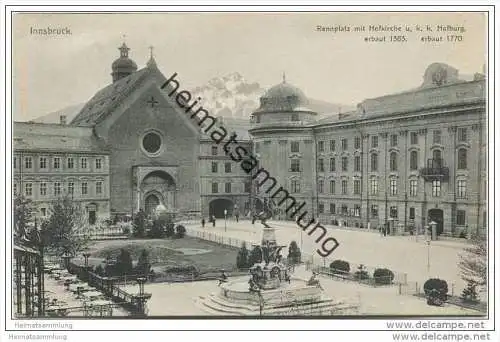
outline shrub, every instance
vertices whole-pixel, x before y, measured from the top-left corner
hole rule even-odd
[[[347,261],[341,260],[335,260],[330,264],[330,268],[334,274],[345,274],[350,272],[350,265]]]
[[[248,262],[249,253],[247,247],[246,249],[246,244],[247,243],[243,242],[241,247],[238,253],[236,260],[236,265],[238,269],[245,269],[249,267]]]
[[[394,278],[394,273],[390,270],[386,268],[378,268],[374,271],[373,276],[374,279],[376,284],[390,284],[393,282]]]
[[[176,228],[176,237],[181,238],[183,238],[185,236],[186,232],[186,228],[182,225],[178,225]]]
[[[362,264],[360,265],[359,265],[357,270],[354,274],[355,279],[360,280],[365,280],[370,278],[369,274],[366,270],[366,267]]]
[[[175,227],[174,223],[168,223],[165,228],[165,235],[168,237],[173,237],[175,234]]]
[[[461,297],[462,301],[469,302],[477,302],[478,300],[478,294],[476,289],[477,285],[477,284],[471,281],[469,281],[466,288],[463,291]]]
[[[301,253],[300,249],[295,241],[292,241],[289,246],[288,253],[288,261],[292,264],[297,264],[301,263]]]
[[[459,238],[467,238],[467,236],[465,230],[462,230],[459,235]]]
[[[446,281],[441,279],[435,278],[429,278],[424,284],[424,292],[427,296],[431,295],[433,291],[437,291],[437,293],[440,297],[441,298],[446,299],[446,298],[448,291],[448,286]]]
[[[165,235],[165,223],[160,220],[154,220],[152,223],[151,228],[148,233],[148,236],[151,238],[163,238]]]

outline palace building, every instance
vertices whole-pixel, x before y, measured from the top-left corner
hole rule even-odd
[[[285,81],[271,88],[261,99],[261,105],[253,115],[253,126],[250,130],[255,151],[262,166],[286,188],[296,200],[306,202],[308,213],[313,213],[321,222],[361,228],[377,228],[382,224],[389,223],[392,229],[410,230],[419,229],[433,221],[437,223],[437,230],[449,235],[456,235],[486,228],[487,171],[486,107],[485,78],[483,74],[475,74],[472,80],[461,80],[456,69],[445,64],[434,63],[425,70],[422,84],[413,90],[366,100],[357,105],[357,111],[334,115],[318,120],[318,115],[307,108],[307,98],[303,92]],[[265,196],[265,188],[260,193]]]
[[[238,136],[239,143],[256,155],[260,165],[298,200],[307,202],[307,210],[324,223],[374,229],[387,221],[403,230],[422,227],[434,220],[445,234],[454,235],[486,227],[487,170],[486,87],[484,74],[477,74],[471,79],[462,79],[457,70],[445,64],[435,63],[426,68],[421,86],[408,91],[365,100],[357,105],[357,111],[325,116],[308,109],[308,100],[304,92],[285,80],[267,91],[260,99],[260,106],[247,121],[219,117],[219,123]],[[141,70],[129,56],[129,48],[123,43],[118,59],[112,63],[110,84],[96,93],[70,123],[62,116],[59,124],[14,123],[13,191],[32,199],[36,203],[39,216],[46,216],[53,200],[61,196],[70,196],[85,208],[90,222],[116,215],[133,215],[140,210],[150,212],[160,204],[172,211],[195,217],[213,215],[223,218],[225,209],[229,215],[247,213],[270,195],[224,153],[223,144],[217,146],[179,107],[160,87],[167,81],[152,56]],[[278,212],[278,218],[286,219],[283,206]]]

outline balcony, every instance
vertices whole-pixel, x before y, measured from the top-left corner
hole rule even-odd
[[[420,169],[420,176],[424,178],[425,181],[432,181],[437,180],[444,181],[448,181],[449,175],[449,168],[444,166],[444,159],[428,159],[426,167]]]

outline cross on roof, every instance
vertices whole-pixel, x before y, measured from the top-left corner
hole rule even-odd
[[[152,95],[150,99],[150,100],[147,101],[147,103],[151,105],[151,108],[154,108],[159,102],[155,100],[155,99]]]

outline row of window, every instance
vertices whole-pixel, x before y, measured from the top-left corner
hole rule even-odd
[[[458,128],[457,133],[458,131],[457,137],[458,141],[463,142],[467,141],[467,128]],[[442,135],[441,130],[433,130],[433,144],[442,144]],[[410,145],[418,145],[419,141],[418,132],[410,132]],[[290,148],[292,153],[296,153],[300,152],[300,141],[291,141]],[[394,147],[398,146],[399,140],[397,133],[389,136],[390,146]],[[379,145],[379,138],[377,134],[370,137],[370,144],[371,148],[377,148]],[[317,145],[317,149],[319,153],[325,152],[326,148],[326,141],[318,141]],[[341,138],[341,150],[348,150],[349,144],[347,138]],[[361,149],[361,137],[357,136],[354,139],[354,149]],[[336,140],[329,140],[329,148],[330,152],[336,151]],[[259,152],[260,145],[259,143],[255,143],[256,152]]]
[[[340,206],[338,213],[337,208],[335,203],[329,203],[329,214],[352,215],[350,216],[360,217],[361,213],[361,205],[354,205],[354,209],[349,209],[347,205],[344,204]],[[466,210],[456,210],[456,225],[462,226],[466,225]],[[379,205],[373,204],[370,208],[370,212],[371,218],[379,218]],[[389,217],[394,219],[398,219],[398,206],[391,206],[389,209]],[[414,206],[409,208],[408,218],[411,220],[415,219],[416,212]],[[325,204],[320,202],[318,205],[318,214],[325,214]]]
[[[63,161],[61,157],[51,157],[51,167],[54,169],[63,169],[63,164],[62,166]],[[49,169],[49,157],[38,157],[38,169]],[[65,161],[66,161],[65,166],[66,169],[75,169],[76,162],[78,162],[78,159],[73,157],[67,157]],[[23,165],[25,169],[32,169],[34,164],[34,158],[30,156],[26,156],[23,161]],[[79,165],[80,169],[88,169],[89,165],[89,159],[86,157],[80,157],[79,160]],[[103,158],[96,158],[94,161],[95,169],[103,169]],[[13,160],[13,168],[18,168],[18,158],[15,156]]]
[[[224,164],[224,172],[227,173],[231,173],[232,171],[232,162],[227,162],[225,163]],[[216,162],[212,162],[211,167],[212,173],[218,173],[218,163]]]
[[[67,189],[63,189],[63,182],[51,182],[52,196],[59,196],[63,194],[68,194],[70,195],[75,194],[75,182],[68,182],[66,188]],[[49,183],[45,182],[39,182],[38,185],[38,193],[40,197],[48,196],[49,192]],[[24,196],[33,196],[34,192],[34,184],[31,182],[25,182],[24,185]],[[80,195],[88,195],[89,189],[89,182],[80,182]],[[95,181],[95,195],[102,195],[104,190],[103,189],[103,181]],[[14,196],[18,195],[19,190],[18,188],[18,184],[14,182],[13,187]]]
[[[232,191],[232,183],[228,182],[224,183],[224,192],[227,193],[231,193]],[[211,186],[212,186],[212,193],[219,193],[219,183],[215,182],[213,182]],[[250,193],[251,191],[251,183],[249,182],[245,182],[244,185],[244,192],[246,193]]]
[[[457,180],[457,190],[456,194],[457,198],[466,198],[467,194],[467,180]],[[432,183],[432,191],[431,193],[433,197],[440,197],[442,194],[441,185],[441,181],[435,179]],[[415,178],[409,181],[409,196],[414,197],[418,196],[418,182]],[[369,182],[369,191],[370,195],[378,195],[379,189],[378,179],[372,178]],[[390,179],[389,186],[389,193],[392,197],[398,195],[398,183],[397,179]],[[299,180],[292,180],[290,188],[292,193],[301,193],[301,184]],[[361,180],[353,180],[353,194],[356,195],[361,193]],[[344,195],[348,194],[348,180],[341,180],[341,190],[340,194]],[[317,183],[318,191],[319,195],[325,193],[325,181],[320,179]],[[336,180],[329,180],[329,194],[336,194]]]
[[[467,150],[464,148],[460,148],[457,153],[457,169],[462,170],[467,169]],[[397,152],[391,152],[389,156],[389,167],[390,171],[398,171],[398,165],[399,157]],[[379,170],[379,157],[377,153],[370,153],[370,171],[375,172]],[[410,161],[409,166],[410,170],[418,170],[418,151],[410,151]],[[442,167],[442,155],[440,150],[433,150],[433,165]],[[300,159],[291,159],[290,170],[292,172],[301,172]],[[354,172],[361,172],[361,156],[354,156]],[[346,172],[348,171],[348,157],[341,157],[341,171]],[[336,158],[329,158],[329,168],[330,172],[336,172],[337,169],[336,164]],[[325,160],[322,158],[318,158],[318,172],[325,172]]]

